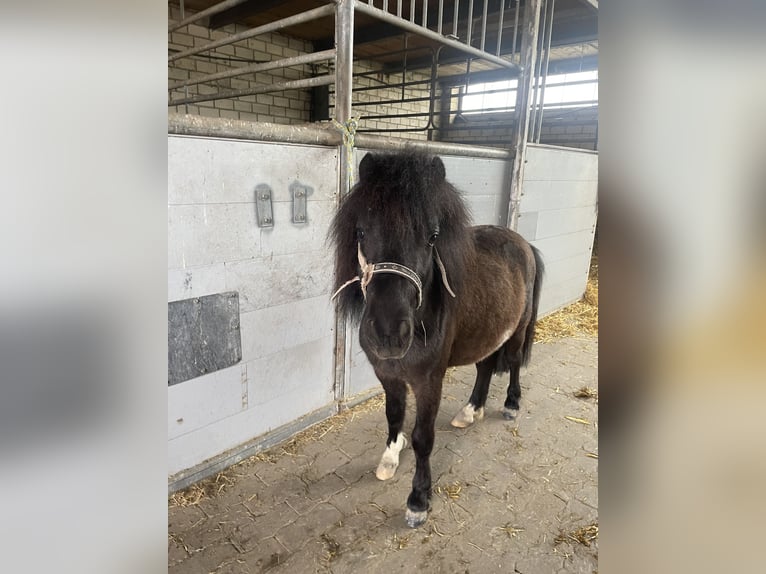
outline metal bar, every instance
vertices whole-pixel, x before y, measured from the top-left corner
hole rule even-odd
[[[397,17],[402,17],[402,0],[397,0]]]
[[[358,92],[371,91],[394,88],[401,87],[407,87],[417,85],[427,84],[430,83],[430,80],[414,80],[409,82],[390,84],[386,84],[379,86],[357,87],[354,88],[354,92]]]
[[[233,69],[200,77],[174,83],[168,86],[168,90],[172,90],[187,86],[254,73],[278,68],[282,68],[330,59],[335,57],[336,49],[331,49],[309,54],[303,54],[298,56],[271,61]]]
[[[458,37],[458,26],[459,4],[459,0],[454,0],[453,28],[452,34],[456,40]]]
[[[310,21],[332,14],[336,7],[332,4],[328,4],[306,12],[298,14],[279,20],[262,25],[231,36],[227,38],[209,43],[202,46],[195,47],[173,54],[168,57],[169,62],[227,45],[256,36],[271,32],[280,30],[290,26]]]
[[[438,18],[437,33],[442,35],[443,8],[443,0],[439,0],[438,14]]]
[[[470,46],[471,42],[472,35],[473,21],[473,6],[474,0],[469,0],[469,5],[467,21],[467,31],[466,44]]]
[[[168,106],[182,105],[222,99],[228,99],[264,93],[283,91],[293,89],[299,89],[331,84],[335,82],[335,75],[329,74],[321,76],[266,85],[257,86],[253,88],[208,94],[204,94],[173,100],[169,100]]]
[[[514,26],[512,46],[511,59],[513,60],[516,54],[516,50],[517,36],[519,22],[520,4],[520,0],[516,0],[515,13]]]
[[[542,53],[544,46],[544,35],[546,27],[546,22],[549,6],[549,0],[544,0],[544,7],[541,28],[544,34],[540,35],[538,30],[539,42],[537,57],[534,67],[534,74],[535,78],[534,87],[534,92],[532,100],[532,114],[529,131],[531,137],[530,142],[534,136],[537,117],[538,102],[538,98],[540,87],[540,80],[542,69]]]
[[[383,10],[387,12],[388,12],[388,0],[383,0]]]
[[[533,135],[533,140],[538,143],[540,142],[542,127],[544,108],[544,99],[546,86],[547,82],[549,62],[552,34],[553,21],[555,10],[555,0],[550,0],[551,4],[550,11],[550,15],[546,32],[547,37],[546,44],[546,49],[544,59],[544,68],[542,78],[542,85],[540,93],[539,118],[537,122],[537,133]]]
[[[353,68],[354,26],[355,7],[362,7],[362,4],[352,0],[337,0],[334,10],[335,14],[335,42],[337,52],[335,66],[335,120],[338,124],[347,128],[352,112]],[[347,321],[341,314],[336,312],[335,317],[334,398],[340,405],[346,397],[346,379]],[[339,149],[338,180],[338,189],[340,199],[348,194],[351,188],[350,183],[353,160],[353,150],[348,140],[341,139]]]
[[[190,24],[198,21],[204,18],[221,12],[238,5],[247,1],[248,0],[226,0],[210,7],[187,18],[182,17],[182,21],[175,23],[168,24],[168,32],[172,32]]]
[[[480,50],[484,52],[485,46],[486,32],[487,22],[488,0],[484,0],[483,6],[482,21],[481,33]]]
[[[335,129],[324,124],[286,125],[192,115],[175,114],[170,113],[168,117],[168,134],[175,135],[288,143],[311,145],[336,146],[342,143],[341,134]],[[380,137],[366,134],[357,134],[355,141],[358,148],[393,151],[403,150],[407,147],[419,149],[435,154],[460,155],[468,157],[481,157],[503,159],[508,159],[512,156],[510,150],[444,142],[432,142]]]
[[[517,86],[517,101],[514,116],[514,128],[511,142],[514,155],[511,171],[511,184],[510,195],[506,219],[508,227],[514,230],[518,229],[518,218],[524,172],[530,115],[530,94],[534,77],[533,69],[536,56],[540,19],[541,0],[527,0],[525,5],[524,24],[520,54],[520,62],[522,70]]]
[[[415,9],[416,1],[414,0],[410,0],[410,14],[409,21],[413,23],[415,23]]]
[[[180,12],[181,19],[182,21],[185,17],[185,2],[184,0],[180,0]],[[189,96],[189,92],[188,88],[184,88],[184,97],[188,97]],[[185,113],[188,113],[188,105],[184,108]]]
[[[402,29],[413,33],[437,42],[443,45],[453,48],[471,56],[485,60],[500,67],[519,70],[518,65],[455,40],[441,35],[417,25],[400,19],[393,15],[388,14],[382,11],[364,4],[356,4],[356,11],[376,18],[387,23],[400,27]]]
[[[503,26],[505,7],[505,0],[501,0],[500,10],[498,28],[498,32],[496,48],[495,55],[500,56],[501,42],[503,30]]]
[[[426,29],[428,28],[427,14],[428,8],[428,0],[423,0],[422,22],[421,26]]]

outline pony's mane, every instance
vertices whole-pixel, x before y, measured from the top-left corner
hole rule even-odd
[[[403,152],[388,154],[367,154],[360,164],[359,181],[343,200],[331,226],[330,237],[335,245],[335,264],[334,291],[358,273],[357,256],[357,228],[359,219],[367,214],[385,214],[386,232],[400,243],[417,245],[418,241],[425,241],[438,224],[439,234],[436,245],[448,273],[452,288],[457,292],[461,290],[466,260],[469,248],[467,229],[470,218],[460,194],[445,178],[445,168],[440,158],[408,148]],[[338,296],[338,309],[343,314],[357,319],[365,305],[359,288],[346,288]],[[442,282],[437,271],[435,281]]]

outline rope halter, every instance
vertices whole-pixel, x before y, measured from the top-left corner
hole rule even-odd
[[[367,287],[372,280],[375,274],[385,273],[398,275],[407,279],[415,285],[418,295],[418,303],[416,309],[420,309],[422,302],[422,283],[417,273],[405,266],[394,262],[384,262],[375,264],[368,262],[361,250],[361,246],[358,242],[357,255],[361,272],[360,275],[355,277],[341,285],[332,296],[330,300],[334,300],[343,289],[356,282],[359,282],[365,301]],[[456,296],[449,284],[444,266],[435,247],[434,246],[435,257],[442,276],[442,279],[447,290],[453,298]]]

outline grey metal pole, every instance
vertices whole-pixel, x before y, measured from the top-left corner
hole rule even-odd
[[[452,35],[456,40],[458,37],[458,26],[459,4],[459,0],[454,0],[453,26],[453,30]]]
[[[354,10],[357,5],[355,0],[337,0],[335,8],[335,37],[336,59],[335,82],[335,121],[348,131],[352,110]],[[335,369],[334,396],[339,405],[346,397],[346,351],[347,347],[346,320],[336,312],[335,329]],[[339,148],[339,176],[338,180],[339,200],[351,191],[349,183],[353,167],[353,151],[346,132],[343,143]]]
[[[252,95],[282,91],[293,89],[299,89],[333,84],[336,80],[334,75],[329,74],[321,76],[259,86],[252,88],[207,94],[202,94],[169,101],[168,106],[182,105],[222,99],[229,99]]]
[[[488,4],[488,0],[484,0],[482,16],[481,38],[480,45],[480,50],[484,51],[485,47],[486,34],[487,20]]]
[[[467,23],[468,28],[467,29],[467,33],[466,44],[470,46],[471,42],[472,35],[473,19],[473,4],[474,0],[469,0],[469,5]]]
[[[516,0],[515,9],[514,27],[512,45],[511,59],[513,60],[516,54],[516,50],[517,36],[519,22],[520,4],[520,0]]]
[[[291,57],[233,69],[224,71],[174,83],[169,85],[168,90],[172,90],[202,83],[264,71],[327,60],[335,57],[335,48],[323,51]]]
[[[437,32],[438,34],[442,34],[442,30],[443,10],[443,0],[439,0],[438,15],[438,23]]]
[[[495,55],[498,56],[500,55],[501,43],[502,38],[504,17],[505,7],[505,0],[501,1],[499,17],[498,32]]]
[[[507,217],[508,227],[515,230],[518,228],[518,212],[521,198],[530,115],[530,96],[534,79],[534,64],[536,56],[540,23],[540,14],[541,0],[527,0],[524,12],[524,23],[520,56],[522,71],[518,79],[517,94],[512,142],[514,157],[511,168],[511,186]]]
[[[187,18],[186,19],[182,13],[180,22],[169,24],[168,31],[172,32],[190,24],[198,21],[202,19],[241,4],[248,0],[226,0],[210,7]]]
[[[541,85],[542,65],[542,52],[544,48],[544,41],[547,17],[549,8],[549,0],[544,0],[544,8],[542,12],[542,22],[540,28],[543,32],[542,36],[538,33],[538,44],[539,42],[537,57],[534,68],[534,74],[535,78],[534,87],[534,93],[532,99],[532,114],[529,132],[531,136],[530,140],[533,140],[535,132],[538,113],[538,105],[540,105],[538,97]]]
[[[544,98],[547,81],[552,34],[552,30],[555,7],[555,0],[550,0],[551,4],[550,11],[546,33],[546,47],[544,59],[543,72],[541,80],[542,84],[540,96],[539,118],[536,124],[536,134],[533,134],[533,141],[539,144],[541,135],[544,110]]]
[[[478,49],[449,37],[440,35],[435,32],[413,23],[398,18],[394,15],[389,14],[378,9],[367,5],[368,4],[356,4],[356,11],[373,17],[381,21],[391,24],[411,33],[424,37],[467,54],[477,59],[481,59],[501,67],[518,70],[520,66],[509,61]]]
[[[275,31],[281,30],[289,26],[306,22],[330,15],[334,12],[334,7],[331,3],[296,15],[262,25],[211,43],[188,49],[168,56],[169,62],[227,45],[256,36]]]

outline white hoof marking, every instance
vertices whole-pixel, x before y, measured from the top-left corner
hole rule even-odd
[[[484,416],[484,408],[482,407],[475,409],[469,402],[454,417],[451,422],[451,426],[458,428],[465,428],[473,424],[475,420],[482,420]]]
[[[413,511],[408,508],[407,507],[405,515],[405,519],[407,524],[410,528],[416,528],[424,524],[427,518],[428,512],[426,511]]]
[[[388,445],[382,456],[381,460],[376,470],[376,477],[380,480],[388,480],[394,476],[399,464],[399,452],[405,447],[407,442],[403,433],[398,433],[396,441]]]

